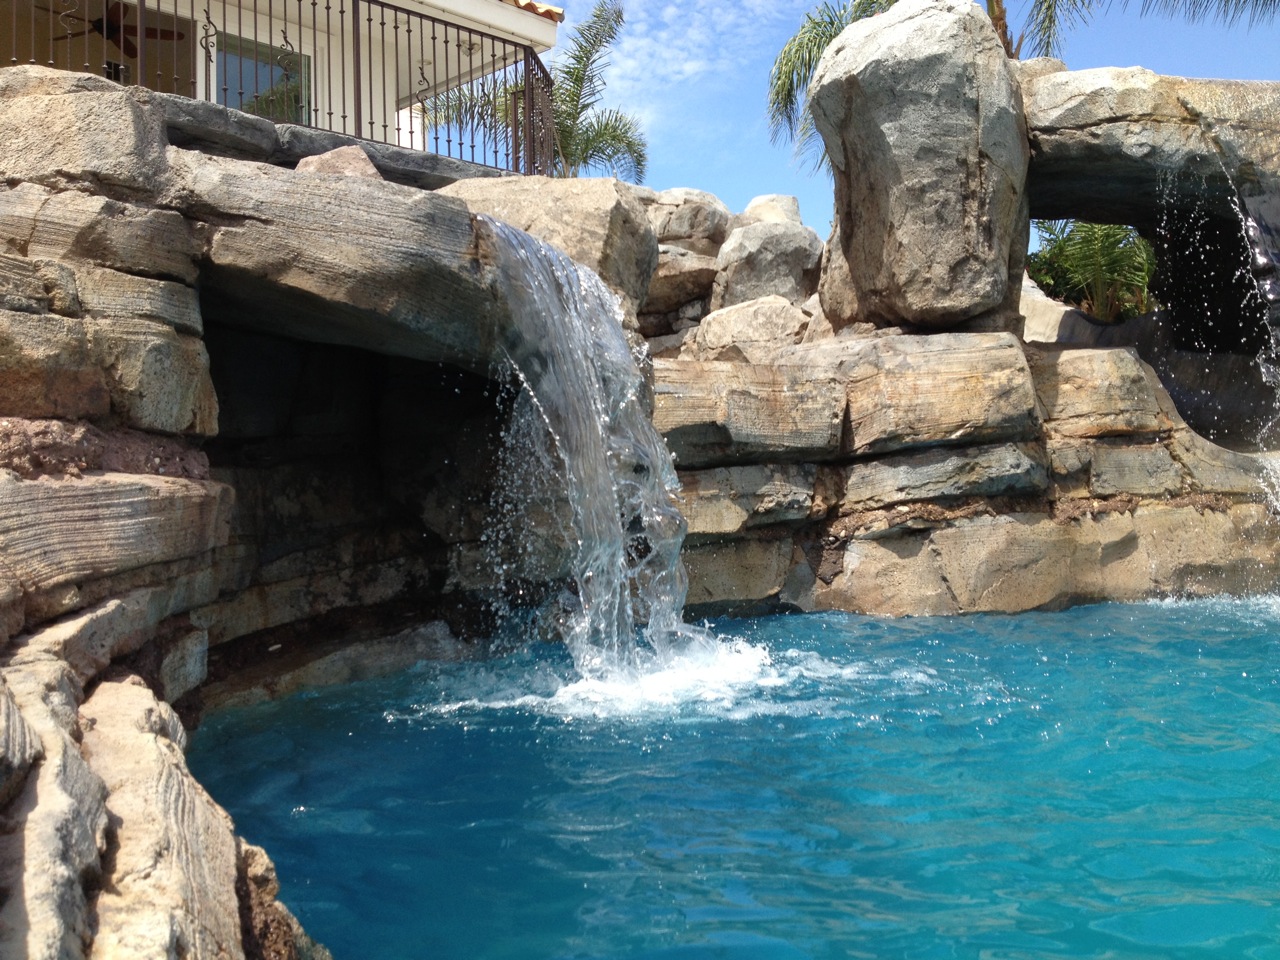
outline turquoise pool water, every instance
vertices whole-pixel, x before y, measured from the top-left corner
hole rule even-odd
[[[1093,606],[1061,613],[888,621],[838,614],[714,623],[722,642],[643,677],[579,682],[561,648],[541,645],[495,662],[428,665],[398,677],[211,716],[193,738],[190,764],[249,840],[267,846],[279,868],[285,901],[339,960],[539,958],[1280,958],[1280,599]]]

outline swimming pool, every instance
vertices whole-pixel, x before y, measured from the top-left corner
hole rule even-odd
[[[338,960],[413,958],[783,958],[1280,957],[1280,598],[1089,606],[1058,613],[891,620],[836,614],[784,616],[713,623],[720,642],[640,676],[582,682],[561,646],[539,644],[484,663],[427,664],[400,676],[209,716],[192,741],[190,765],[250,841],[266,846],[280,869],[283,899]]]

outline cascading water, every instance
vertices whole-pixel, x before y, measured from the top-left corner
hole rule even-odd
[[[1280,234],[1272,225],[1280,220],[1280,197],[1264,196],[1240,199],[1245,234],[1251,253],[1250,268],[1266,310],[1265,321],[1270,331],[1271,359],[1280,356]],[[1269,383],[1280,387],[1280,372],[1273,362],[1263,362],[1263,370]]]
[[[561,599],[557,627],[583,677],[594,678],[639,670],[646,659],[660,663],[676,651],[711,640],[681,622],[686,583],[679,555],[686,525],[673,500],[679,488],[671,458],[645,407],[646,386],[623,337],[619,302],[595,274],[533,238],[498,221],[479,218],[514,321],[502,349],[525,393],[508,434],[519,434],[534,470],[560,470],[566,481],[561,491],[568,503],[566,544],[576,597]]]

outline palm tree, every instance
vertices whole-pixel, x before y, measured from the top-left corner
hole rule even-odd
[[[778,55],[771,70],[768,98],[768,119],[772,141],[776,144],[784,140],[795,141],[797,155],[811,158],[816,168],[821,166],[826,158],[821,139],[806,108],[808,88],[823,52],[845,28],[855,21],[888,9],[895,0],[846,0],[836,3],[824,0],[818,7],[806,14],[796,34],[788,40]]]
[[[638,183],[643,181],[647,164],[647,144],[638,119],[617,109],[600,109],[599,104],[604,92],[604,71],[608,64],[608,50],[616,40],[624,23],[622,0],[598,0],[591,13],[569,40],[565,54],[553,63],[552,113],[557,142],[557,172],[558,176],[575,177],[587,171],[600,171]]]
[[[1041,248],[1028,256],[1027,269],[1033,280],[1048,294],[1079,307],[1102,323],[1113,324],[1149,311],[1154,307],[1147,290],[1155,267],[1153,248],[1130,226],[1069,221],[1036,221],[1035,226],[1041,238]]]
[[[806,109],[808,88],[824,50],[843,29],[855,21],[888,9],[895,0],[824,0],[814,10],[806,14],[796,34],[781,49],[771,71],[768,99],[768,118],[773,142],[794,141],[798,155],[814,157],[820,167],[825,161],[820,142]],[[1025,40],[1032,56],[1058,56],[1066,30],[1086,22],[1104,0],[1034,0],[1023,31],[1016,39],[1011,36],[1003,0],[986,0],[986,7],[1009,58],[1020,58]],[[1191,23],[1215,20],[1231,26],[1247,16],[1250,25],[1273,20],[1280,10],[1280,0],[1142,0],[1142,14],[1182,15]]]
[[[552,63],[551,116],[556,144],[553,175],[574,178],[594,171],[641,184],[647,165],[647,143],[638,119],[620,110],[599,108],[605,86],[603,74],[608,65],[608,54],[624,23],[622,0],[598,0],[590,15],[567,42],[564,53]],[[472,132],[470,137],[492,143],[503,142],[511,126],[513,105],[521,102],[518,85],[500,79],[487,78],[433,95],[417,106],[427,130],[450,127]]]

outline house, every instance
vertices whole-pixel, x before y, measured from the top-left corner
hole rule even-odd
[[[548,172],[554,149],[550,112],[550,76],[538,55],[554,46],[562,10],[534,0],[400,0],[399,6],[377,0],[109,0],[0,0],[0,54],[8,65],[31,63],[103,75],[115,81],[215,102],[284,123],[300,124],[522,172]]]

